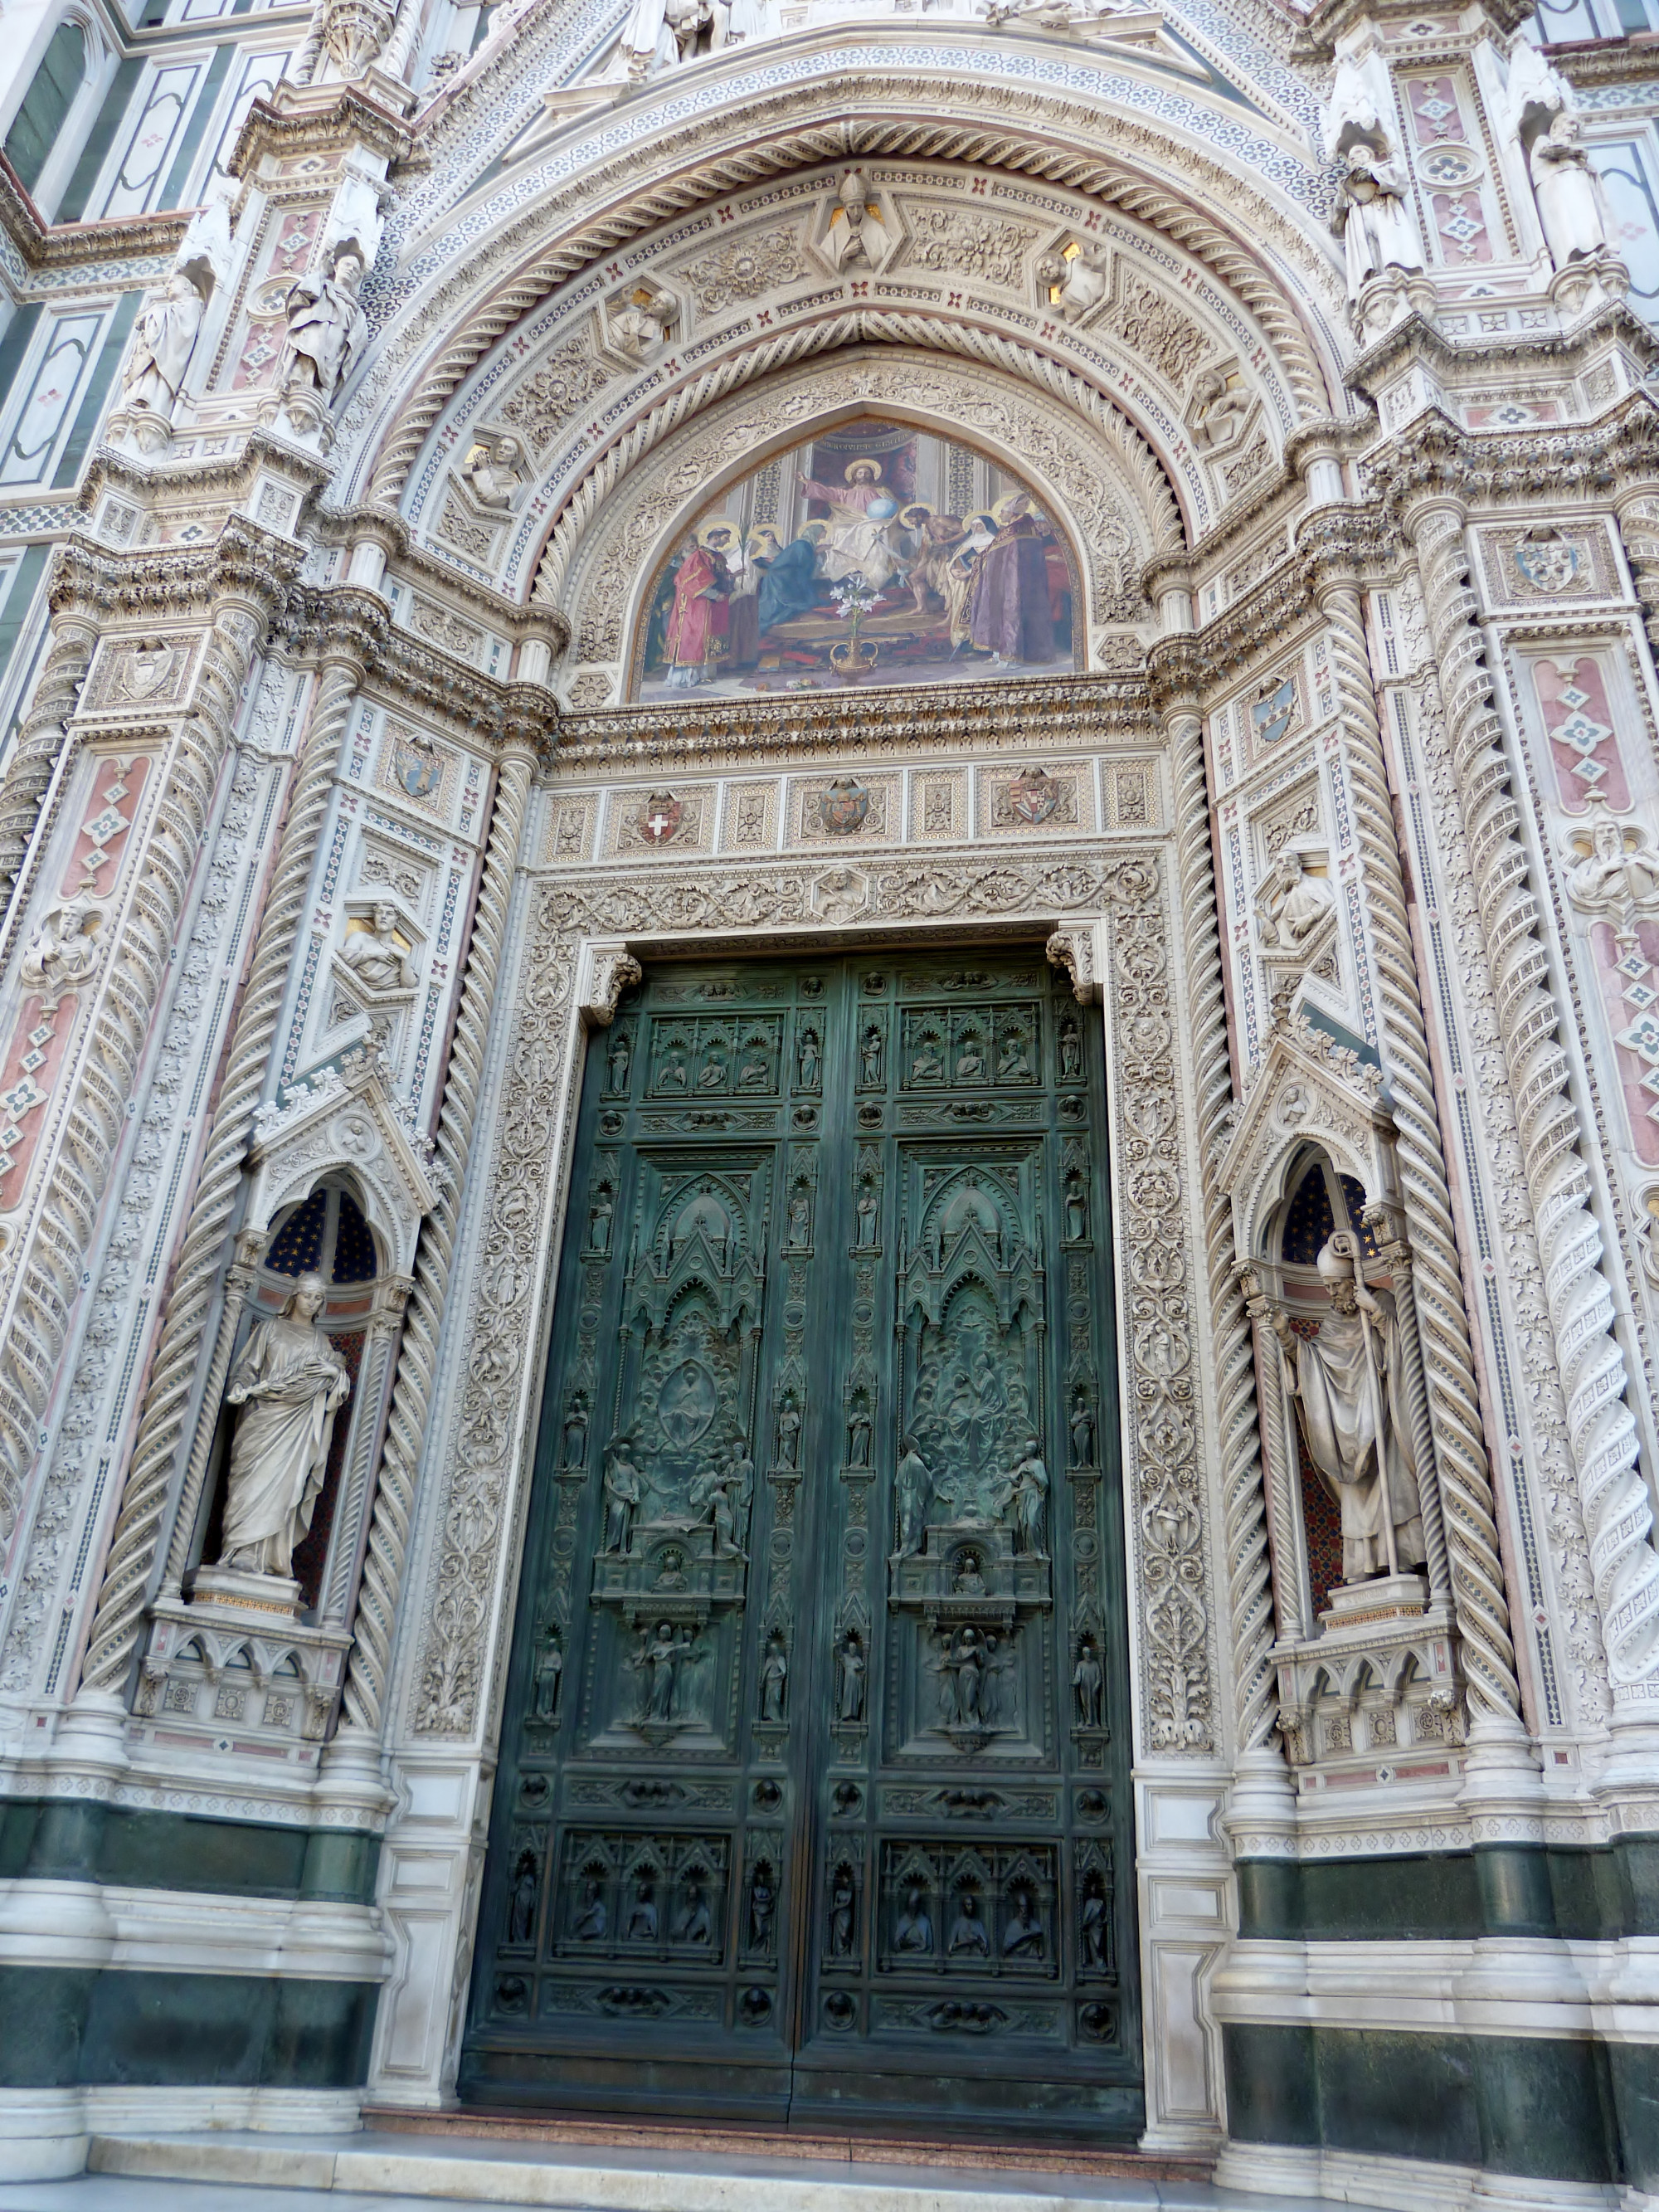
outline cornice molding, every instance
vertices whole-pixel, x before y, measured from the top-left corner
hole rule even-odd
[[[1622,300],[1610,299],[1583,322],[1566,331],[1484,337],[1478,344],[1453,340],[1414,309],[1352,362],[1346,374],[1349,387],[1370,399],[1375,389],[1420,362],[1432,375],[1453,384],[1472,374],[1489,380],[1495,368],[1509,364],[1523,372],[1547,364],[1568,374],[1577,373],[1600,343],[1614,337],[1644,363],[1659,362],[1659,334],[1631,311]]]
[[[264,608],[268,620],[276,620],[300,572],[305,550],[238,514],[228,517],[213,543],[199,547],[169,546],[118,552],[76,531],[58,544],[47,591],[53,611],[80,611],[101,620],[203,612],[224,596],[240,597]]]
[[[697,763],[729,751],[746,757],[856,750],[865,757],[912,747],[1048,744],[1057,749],[1089,744],[1162,744],[1146,681],[1138,672],[1121,678],[1077,678],[1053,683],[1039,680],[884,691],[860,687],[845,694],[771,696],[763,700],[716,699],[663,709],[635,707],[564,717],[559,728],[556,758],[560,768]]]
[[[1499,506],[1520,501],[1602,498],[1631,490],[1638,481],[1659,478],[1659,405],[1647,392],[1631,392],[1610,415],[1592,424],[1493,434],[1465,431],[1438,410],[1425,412],[1371,451],[1363,463],[1365,477],[1382,510],[1397,520],[1424,498],[1447,495],[1466,507]]]
[[[176,254],[184,236],[192,210],[176,210],[131,219],[55,226],[47,223],[3,154],[0,152],[0,224],[29,270],[64,269]]]
[[[309,152],[337,155],[347,143],[357,143],[391,161],[406,161],[415,151],[415,135],[407,124],[351,87],[342,87],[326,106],[308,104],[291,110],[259,98],[252,104],[226,167],[238,179],[253,177],[265,155],[288,161]]]

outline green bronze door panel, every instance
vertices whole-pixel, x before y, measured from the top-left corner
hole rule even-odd
[[[656,969],[589,1056],[555,1320],[461,2085],[470,2100],[927,2126],[936,2123],[1133,2136],[1141,2124],[1127,1771],[1127,1688],[1099,1043],[1038,953]]]

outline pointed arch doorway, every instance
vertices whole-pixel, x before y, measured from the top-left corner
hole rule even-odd
[[[459,2086],[467,2102],[865,2129],[1133,2141],[1144,2125],[1102,1038],[1037,946],[653,966],[588,1051]]]

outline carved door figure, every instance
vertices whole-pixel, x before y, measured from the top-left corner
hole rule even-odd
[[[469,2101],[926,2127],[956,2109],[987,2128],[1133,2138],[1143,2125],[1131,1854],[1126,1640],[1101,1054],[1094,1029],[1037,951],[653,969],[587,1061],[460,2082]]]

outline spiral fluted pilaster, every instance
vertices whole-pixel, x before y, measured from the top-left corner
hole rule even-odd
[[[164,780],[140,858],[135,854],[124,909],[112,918],[107,968],[92,981],[92,1008],[85,1041],[72,1049],[55,1152],[19,1249],[0,1340],[0,1540],[15,1524],[41,1443],[40,1419],[54,1388],[84,1264],[150,1024],[167,979],[193,872],[210,814],[214,788],[237,696],[260,625],[246,606],[223,607],[205,640],[194,709],[175,733],[165,757]]]
[[[1253,1333],[1236,1273],[1231,1208],[1214,1172],[1220,1132],[1233,1099],[1215,893],[1202,725],[1198,714],[1177,708],[1164,718],[1171,739],[1185,959],[1212,1341],[1212,1366],[1221,1480],[1224,1553],[1229,1587],[1237,1749],[1266,1744],[1276,1717],[1272,1650],[1274,1620],[1261,1454]]]
[[[1316,585],[1328,629],[1346,742],[1345,756],[1352,785],[1403,1200],[1410,1231],[1414,1284],[1401,1285],[1401,1304],[1413,1303],[1422,1344],[1425,1407],[1444,1524],[1445,1561],[1428,1560],[1431,1584],[1448,1570],[1472,1711],[1507,1723],[1518,1718],[1519,1699],[1491,1481],[1406,896],[1359,593],[1351,582],[1325,577]],[[1427,1463],[1430,1436],[1414,1437],[1419,1468]],[[1433,1544],[1431,1513],[1425,1510],[1425,1536]]]
[[[1590,1185],[1534,893],[1472,590],[1461,514],[1438,503],[1408,519],[1439,667],[1453,769],[1465,817],[1474,887],[1492,972],[1567,1411],[1569,1446],[1577,1475],[1615,1706],[1634,1716],[1659,1700],[1659,1559],[1651,1542],[1652,1512],[1638,1466],[1638,1434],[1625,1395],[1629,1377],[1614,1331],[1615,1300],[1602,1267],[1603,1240],[1589,1206]]]
[[[437,1204],[421,1227],[360,1591],[345,1689],[343,1729],[379,1735],[417,1480],[431,1405],[441,1322],[450,1276],[504,936],[533,768],[532,755],[514,746],[501,761],[437,1132],[437,1158],[446,1175]]]
[[[246,985],[241,999],[195,1196],[178,1260],[101,1587],[82,1679],[88,1689],[118,1692],[123,1685],[137,1644],[174,1466],[190,1404],[204,1327],[226,1254],[226,1240],[286,987],[293,951],[358,678],[355,659],[325,664],[312,705],[302,756],[283,830]]]
[[[22,872],[25,857],[62,748],[65,730],[75,711],[97,640],[96,626],[84,617],[61,615],[54,621],[52,642],[0,788],[0,904],[3,904]]]

